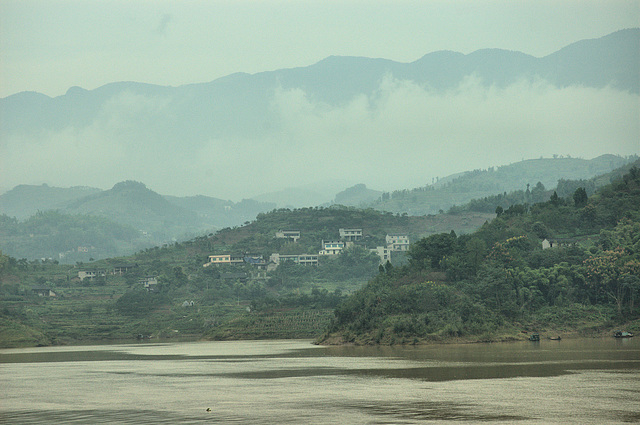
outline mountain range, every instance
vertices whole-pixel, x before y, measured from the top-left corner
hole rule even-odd
[[[601,88],[609,85],[634,94],[640,93],[640,51],[637,47],[640,39],[640,28],[619,31],[598,39],[579,41],[543,58],[538,58],[519,52],[496,49],[482,49],[466,55],[450,51],[432,52],[411,63],[401,63],[389,60],[360,57],[331,56],[311,66],[251,74],[237,73],[210,82],[171,87],[131,82],[111,83],[91,91],[76,87],[70,88],[65,95],[52,98],[36,92],[23,92],[0,99],[0,112],[3,134],[26,133],[85,126],[95,121],[114,98],[124,93],[154,97],[161,100],[169,96],[171,101],[147,124],[163,124],[156,131],[166,131],[182,139],[225,136],[229,134],[254,135],[268,133],[272,128],[269,111],[270,97],[276,89],[301,89],[314,99],[331,104],[347,102],[358,95],[375,93],[385,76],[390,75],[400,80],[409,80],[440,91],[455,88],[466,76],[475,75],[486,85],[506,86],[522,79],[543,79],[559,87],[574,85]]]
[[[427,184],[427,176],[446,175],[441,167],[468,153],[457,145],[478,146],[479,152],[488,151],[481,146],[495,146],[508,161],[534,147],[533,139],[563,150],[569,143],[577,147],[577,136],[564,134],[584,126],[580,123],[569,123],[553,133],[554,140],[535,126],[550,127],[533,115],[527,123],[530,127],[525,134],[504,110],[517,109],[502,90],[522,83],[537,97],[530,101],[518,93],[510,94],[524,102],[547,102],[533,111],[548,119],[563,121],[562,113],[555,114],[551,108],[569,109],[555,97],[546,98],[551,89],[536,86],[541,81],[557,89],[572,87],[595,90],[613,90],[632,104],[640,92],[640,28],[622,30],[598,39],[579,41],[540,59],[514,50],[485,49],[466,54],[448,51],[432,52],[409,64],[384,59],[332,56],[310,66],[251,74],[237,73],[205,83],[171,87],[132,82],[115,82],[90,91],[74,86],[64,95],[52,98],[36,92],[23,92],[0,99],[0,136],[3,147],[4,186],[37,181],[80,182],[89,186],[105,186],[104,181],[142,180],[166,193],[204,193],[227,198],[253,198],[272,203],[281,189],[331,179],[348,182],[343,187],[363,182],[373,187],[403,174],[378,172],[392,161],[405,163],[404,180],[395,187]],[[467,92],[481,105],[454,120],[451,130],[469,126],[469,134],[449,134],[434,121],[430,127],[404,130],[408,124],[429,123],[429,116],[448,108],[457,113],[455,97]],[[511,149],[504,149],[482,125],[477,132],[472,122],[456,122],[471,117],[483,120],[482,110],[491,107],[491,97],[496,91],[505,104],[502,117],[491,112],[484,121],[498,119],[498,126],[506,126]],[[421,92],[417,105],[435,99],[441,99],[414,118],[410,116],[415,89]],[[412,153],[410,157],[390,147],[397,143]],[[388,121],[394,123],[390,129],[375,127]],[[622,144],[614,133],[607,143]],[[526,109],[516,118],[525,119]]]

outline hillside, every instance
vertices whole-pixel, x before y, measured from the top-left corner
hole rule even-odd
[[[601,188],[622,177],[630,171],[633,167],[640,168],[640,158],[614,170],[608,173],[598,175],[588,179],[577,179],[575,180],[563,179],[558,180],[557,186],[553,189],[548,189],[540,182],[533,187],[522,190],[513,191],[472,200],[466,204],[452,207],[447,211],[450,213],[481,212],[496,212],[500,207],[503,211],[514,205],[521,204],[529,205],[547,200],[555,193],[562,198],[571,198],[577,189],[582,188],[588,196],[594,194],[596,190]]]
[[[206,196],[179,197],[159,195],[141,183],[128,181],[117,184],[107,191],[86,187],[63,188],[21,185],[0,196],[1,211],[32,215],[28,218],[16,221],[8,214],[0,224],[0,249],[17,258],[52,258],[66,263],[131,254],[135,251],[212,232],[218,229],[233,227],[254,221],[259,214],[274,210],[275,204],[246,199],[236,203]],[[413,240],[438,231],[454,230],[458,233],[471,233],[494,213],[499,204],[504,210],[513,204],[539,202],[548,199],[555,188],[561,198],[570,196],[578,186],[585,187],[588,194],[610,181],[614,174],[604,174],[625,163],[616,175],[628,170],[634,157],[624,158],[613,155],[605,155],[594,159],[558,158],[522,161],[513,164],[449,176],[428,187],[384,193],[367,188],[363,183],[336,193],[334,201],[335,205],[363,207],[399,214],[435,216],[441,209],[455,214],[447,216],[423,217],[414,221],[421,224],[410,229],[409,234]],[[101,231],[66,237],[69,227],[79,229],[92,221],[99,220]],[[38,242],[31,236],[33,223],[42,223],[42,217],[47,217],[48,225],[37,230]],[[35,219],[36,212],[44,212],[53,208],[58,212]],[[358,226],[358,220],[351,220],[349,224],[336,223],[337,227]],[[123,240],[121,226],[132,229],[138,233],[124,232],[129,235]],[[537,182],[530,185],[530,193],[526,193],[527,182]],[[285,229],[289,225],[284,222],[279,225]],[[597,182],[593,179],[594,173],[599,175]],[[377,235],[377,244],[384,237]]]
[[[448,51],[432,52],[411,63],[401,63],[383,59],[331,56],[307,67],[284,69],[254,74],[237,73],[206,83],[186,85],[174,88],[129,82],[112,83],[91,91],[74,86],[63,96],[52,98],[36,93],[26,92],[0,99],[0,113],[3,117],[3,131],[10,133],[26,131],[36,133],[44,128],[57,129],[71,125],[82,126],[93,121],[103,105],[111,98],[123,92],[145,96],[174,97],[168,116],[174,116],[153,133],[168,131],[171,136],[177,133],[170,126],[191,115],[208,118],[196,121],[188,120],[191,126],[190,137],[209,131],[211,136],[221,136],[233,128],[244,135],[260,133],[260,124],[268,118],[268,94],[279,85],[283,88],[300,88],[316,99],[332,104],[342,103],[357,95],[374,92],[385,75],[390,74],[399,79],[413,81],[441,90],[457,86],[465,76],[476,75],[487,85],[504,86],[524,78],[543,78],[559,86],[576,85],[601,88],[609,84],[632,93],[639,93],[640,55],[637,48],[640,28],[619,31],[598,39],[579,41],[543,58],[536,58],[523,53],[496,49],[478,50],[467,55]],[[252,120],[259,125],[243,126]]]
[[[169,202],[185,210],[195,212],[198,216],[203,224],[203,228],[214,229],[237,226],[254,219],[259,213],[271,210],[277,206],[274,203],[262,202],[250,199],[245,199],[236,203],[206,196],[199,195],[187,197],[164,196]]]
[[[494,215],[478,214],[465,216],[411,217],[345,207],[282,209],[260,214],[254,221],[235,228],[227,228],[210,235],[158,247],[141,249],[134,255],[68,265],[60,264],[56,261],[19,259],[0,254],[0,317],[7,333],[0,332],[0,345],[58,344],[109,339],[130,339],[139,334],[162,338],[176,336],[217,338],[316,337],[331,319],[332,310],[345,295],[358,289],[379,271],[380,258],[369,249],[385,243],[386,233],[402,233],[414,238],[456,228],[460,233],[471,232]],[[339,228],[357,226],[363,229],[364,238],[339,256],[318,256],[317,266],[305,266],[284,262],[274,269],[262,270],[249,263],[232,265],[226,264],[204,267],[210,255],[221,254],[261,256],[268,261],[271,254],[318,254],[323,239],[339,240]],[[277,230],[292,228],[301,231],[301,238],[295,244],[276,237]],[[48,211],[30,219],[49,224],[67,216]],[[57,294],[50,298],[37,296],[31,289],[45,286]],[[157,290],[147,292],[142,285],[149,276],[157,280]],[[91,229],[107,233],[94,221],[88,229],[76,233],[91,236]],[[80,280],[80,272],[96,271],[100,276]],[[391,258],[395,265],[407,261],[400,251]],[[125,273],[113,273],[114,268],[123,264],[129,266]],[[183,307],[184,301],[194,301],[196,308]],[[67,225],[78,226],[82,219]]]
[[[209,339],[315,337],[330,327],[324,342],[393,343],[463,340],[496,340],[525,337],[521,331],[568,335],[599,335],[625,323],[629,330],[638,330],[638,308],[630,300],[637,298],[640,228],[640,171],[631,167],[629,173],[588,197],[582,187],[566,198],[552,195],[550,200],[532,205],[514,205],[498,214],[446,215],[416,217],[341,206],[277,210],[259,214],[255,221],[187,241],[138,251],[135,255],[67,265],[47,260],[26,260],[0,254],[0,345],[5,346],[72,343],[101,340],[130,339],[137,335],[156,338],[184,337]],[[337,255],[317,255],[317,265],[270,262],[270,255],[318,254],[322,240],[340,240],[340,228],[361,228],[364,236]],[[390,264],[370,250],[386,243],[386,234],[408,235],[412,244],[408,252],[392,252]],[[39,229],[65,217],[50,211],[31,218],[35,241]],[[91,230],[106,231],[100,222],[87,221],[87,228],[65,233],[87,235]],[[301,234],[296,242],[277,237],[278,230],[297,230]],[[209,264],[210,256],[226,256],[242,259],[237,263]],[[544,238],[557,247],[542,250]]]
[[[246,200],[236,203],[203,196],[191,197],[179,197],[163,196],[147,188],[143,183],[127,181],[116,184],[112,189],[104,191],[98,189],[81,187],[67,188],[21,185],[0,196],[1,211],[5,214],[0,221],[0,249],[14,257],[30,259],[50,258],[66,263],[133,254],[136,251],[214,231],[219,228],[236,226],[254,219],[257,214],[274,208],[274,204]],[[87,227],[94,222],[95,228]]]
[[[625,158],[613,155],[604,155],[590,160],[575,158],[544,158],[520,161],[512,164],[465,172],[441,179],[433,184],[410,190],[402,190],[383,194],[379,200],[367,205],[378,210],[405,213],[412,215],[435,214],[441,210],[445,211],[455,205],[465,204],[474,199],[520,190],[524,191],[528,186],[532,189],[539,183],[548,188],[554,188],[560,179],[569,180],[589,179],[609,172],[637,159],[636,156]]]
[[[334,203],[347,206],[364,206],[376,201],[381,198],[383,192],[367,188],[365,184],[357,184],[335,195]]]
[[[335,321],[320,341],[327,343],[392,344],[450,340],[485,341],[527,338],[526,333],[540,333],[545,337],[600,334],[621,323],[636,331],[640,329],[640,310],[634,301],[640,293],[640,170],[634,167],[626,174],[588,198],[581,188],[570,198],[552,197],[549,201],[531,206],[514,205],[473,234],[460,236],[452,232],[429,236],[411,245],[408,265],[385,270],[337,307]]]
[[[184,229],[182,233],[198,223],[196,214],[181,208],[172,204],[160,195],[147,188],[143,183],[127,181],[114,185],[112,189],[81,198],[68,203],[65,209],[83,214],[98,214],[112,218],[114,221],[121,222],[148,233],[163,233],[163,237],[167,238],[165,231],[167,227],[175,229]]]
[[[22,221],[0,214],[0,250],[16,258],[27,260],[44,259],[69,264],[117,256],[124,253],[131,254],[138,250],[149,247],[151,240],[136,229],[130,226],[120,224],[99,216],[89,215],[75,215],[63,214],[55,210],[40,212]]]

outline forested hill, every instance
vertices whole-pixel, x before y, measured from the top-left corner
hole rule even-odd
[[[614,155],[603,155],[590,160],[566,157],[542,158],[517,162],[512,164],[469,171],[444,178],[422,187],[406,190],[399,190],[389,193],[383,193],[379,200],[367,205],[378,210],[405,213],[413,215],[435,214],[441,211],[446,211],[453,206],[465,204],[474,199],[521,190],[532,189],[540,184],[549,189],[556,187],[559,180],[574,180],[589,179],[612,171],[638,159],[636,155],[626,158]]]
[[[587,198],[584,189],[579,189],[568,199],[554,196],[547,202],[528,207],[523,205],[513,206],[473,234],[459,236],[452,232],[429,236],[411,245],[409,265],[401,267],[388,267],[363,288],[351,296],[336,309],[336,319],[321,340],[326,343],[347,342],[364,343],[417,343],[422,341],[458,338],[469,340],[495,340],[525,337],[522,332],[538,332],[548,336],[564,333],[596,333],[625,322],[630,329],[640,330],[640,307],[637,301],[640,291],[640,171],[634,167],[623,177]],[[543,239],[551,242],[554,247],[542,249]]]
[[[570,198],[578,188],[583,188],[589,196],[595,193],[597,189],[601,188],[620,178],[634,167],[640,168],[640,158],[636,160],[616,169],[611,172],[593,177],[589,179],[578,179],[574,180],[562,179],[558,180],[557,186],[552,189],[547,188],[540,182],[531,188],[527,184],[527,188],[510,192],[506,192],[478,199],[474,199],[463,205],[451,207],[448,212],[451,213],[474,212],[494,212],[500,209],[507,209],[516,204],[525,204],[529,205],[546,201],[552,196],[554,192],[561,198]]]

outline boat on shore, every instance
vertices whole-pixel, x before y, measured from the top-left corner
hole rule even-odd
[[[614,337],[617,338],[629,338],[634,336],[633,333],[619,330],[614,332]]]

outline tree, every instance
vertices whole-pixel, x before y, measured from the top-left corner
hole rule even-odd
[[[585,264],[587,268],[587,275],[590,282],[597,290],[601,290],[616,303],[618,314],[622,316],[623,306],[627,295],[630,301],[630,305],[633,306],[633,302],[634,294],[637,290],[638,280],[640,273],[640,260],[627,256],[622,248],[615,249],[606,251],[600,255],[585,260]]]
[[[585,189],[581,187],[580,187],[578,188],[577,188],[573,195],[574,202],[576,207],[580,208],[586,206],[586,205],[588,201],[588,197],[587,193]]]
[[[468,262],[471,267],[473,274],[476,273],[486,254],[486,244],[481,238],[474,237],[468,241],[465,246],[467,252],[467,256]]]
[[[411,246],[409,253],[410,263],[419,268],[429,267],[433,269],[440,269],[440,262],[447,256],[453,254],[456,247],[457,237],[453,231],[450,233],[443,233],[429,236],[418,241]]]

